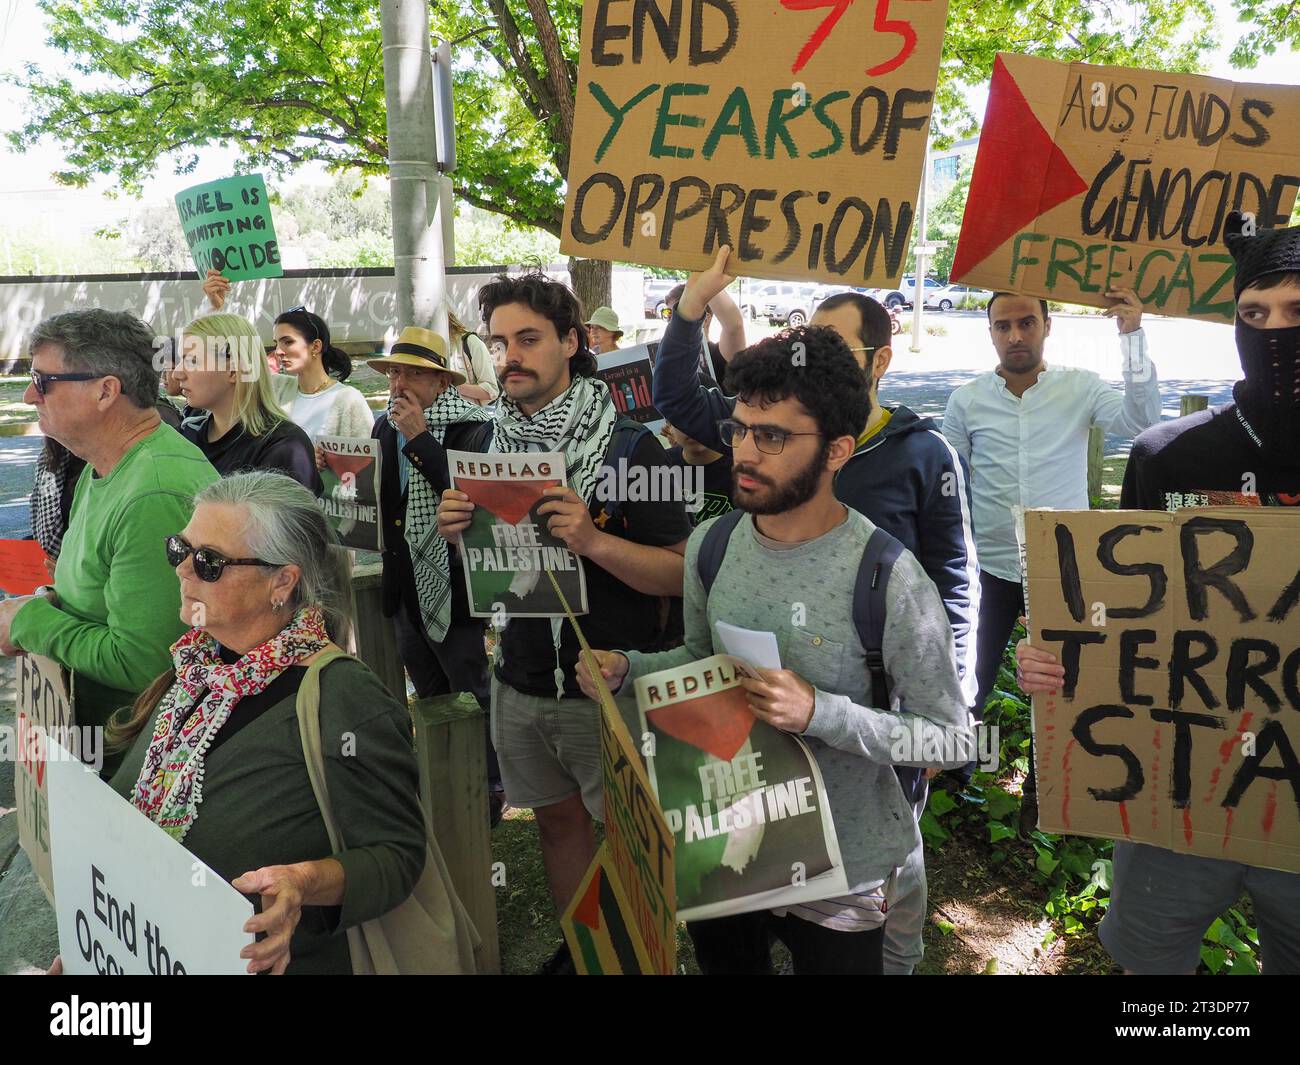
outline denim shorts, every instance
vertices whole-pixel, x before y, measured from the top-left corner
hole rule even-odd
[[[1300,974],[1300,874],[1249,866],[1240,863],[1175,852],[1144,844],[1116,841],[1113,854],[1114,870],[1111,903],[1099,929],[1100,940],[1115,961],[1131,972],[1144,975],[1189,973],[1199,965],[1201,940],[1210,925],[1245,894],[1251,897],[1259,935],[1261,968],[1268,975]]]

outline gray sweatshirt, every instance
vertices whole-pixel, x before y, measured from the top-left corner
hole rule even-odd
[[[725,652],[712,625],[717,620],[776,634],[783,667],[798,674],[816,688],[814,715],[802,737],[816,758],[824,780],[851,894],[888,878],[919,842],[918,827],[891,765],[958,767],[974,757],[974,738],[957,674],[951,625],[937,591],[914,556],[905,549],[894,564],[886,590],[887,614],[882,651],[891,690],[891,707],[870,707],[870,675],[852,614],[853,590],[863,551],[875,525],[852,509],[842,523],[815,540],[777,551],[760,543],[750,514],[738,523],[707,601],[698,573],[697,556],[707,521],[696,529],[688,541],[685,566],[685,646],[659,653],[626,652],[631,669],[619,692],[628,694],[636,677]]]

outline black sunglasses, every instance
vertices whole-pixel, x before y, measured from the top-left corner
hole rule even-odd
[[[282,314],[301,314],[305,316],[314,336],[310,340],[314,341],[320,338],[319,332],[312,320],[313,314],[303,305],[299,305],[288,309]]]
[[[192,555],[195,573],[201,581],[212,583],[219,580],[226,566],[260,565],[270,567],[275,565],[262,560],[253,558],[235,559],[227,558],[209,548],[195,548],[180,535],[173,535],[166,538],[165,544],[168,562],[176,569],[188,557]]]
[[[32,369],[30,375],[32,383],[38,395],[46,395],[49,382],[67,381],[74,382],[96,380],[108,375],[81,372],[77,373],[42,373]]]

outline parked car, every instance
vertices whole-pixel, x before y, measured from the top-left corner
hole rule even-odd
[[[904,275],[901,281],[899,290],[904,297],[905,305],[913,305],[915,298],[915,278],[911,275]],[[923,288],[925,294],[923,298],[927,301],[931,295],[936,293],[945,287],[942,283],[935,279],[928,277],[924,279]]]
[[[865,293],[875,299],[890,310],[901,308],[909,301],[901,290],[889,288],[868,289]]]
[[[756,321],[761,318],[765,317],[767,304],[781,287],[779,282],[743,281],[741,287],[741,297],[739,303],[743,318],[747,321]]]
[[[805,325],[810,318],[813,310],[813,294],[817,286],[806,284],[782,283],[774,287],[776,291],[766,299],[762,316],[772,325],[782,325],[794,327]]]
[[[983,308],[992,295],[991,291],[963,285],[949,284],[932,293],[928,292],[923,305],[928,308],[936,308],[943,312],[955,309]]]
[[[671,316],[664,303],[664,298],[680,282],[673,280],[648,277],[643,282],[644,313],[646,318],[654,318],[658,319],[667,318]]]

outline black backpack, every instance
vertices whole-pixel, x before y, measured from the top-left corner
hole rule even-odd
[[[887,609],[885,595],[893,565],[903,549],[903,544],[884,529],[876,527],[864,548],[853,592],[853,618],[870,673],[872,705],[883,709],[890,707],[890,688],[884,667],[882,647]],[[715,519],[704,534],[697,557],[697,571],[707,596],[721,568],[732,534],[745,512],[734,510]],[[912,804],[919,798],[923,771],[916,767],[894,766],[905,795]]]

